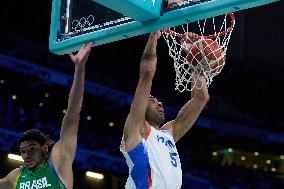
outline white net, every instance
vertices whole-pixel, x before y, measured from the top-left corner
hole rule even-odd
[[[195,87],[203,87],[201,86],[196,86],[197,81],[201,78],[195,76],[201,76],[205,78],[208,87],[212,82],[214,77],[220,73],[225,63],[225,58],[228,45],[235,22],[234,14],[230,13],[220,20],[220,17],[207,19],[193,23],[188,23],[181,26],[169,28],[162,32],[169,49],[169,55],[173,58],[176,75],[175,82],[175,89],[181,92],[190,91]]]

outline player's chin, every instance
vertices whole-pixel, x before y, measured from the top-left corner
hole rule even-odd
[[[161,111],[158,111],[158,115],[159,119],[164,119],[165,117],[165,113]]]
[[[29,170],[34,170],[36,167],[37,166],[27,166]]]
[[[30,162],[26,162],[26,167],[27,165],[28,169],[35,169],[37,166],[36,162],[34,161]]]
[[[159,115],[161,116],[165,116],[165,115],[164,111],[159,111]]]

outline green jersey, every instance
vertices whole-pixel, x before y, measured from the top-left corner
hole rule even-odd
[[[66,188],[58,176],[53,166],[50,161],[46,161],[46,162],[35,170],[30,170],[25,166],[21,167],[21,169],[18,175],[15,185],[14,189],[46,189],[44,188],[51,189],[66,189]]]

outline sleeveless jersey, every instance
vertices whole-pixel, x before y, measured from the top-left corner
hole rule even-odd
[[[182,174],[181,165],[178,153],[172,135],[169,131],[161,130],[157,130],[153,127],[150,127],[147,132],[146,138],[141,141],[134,149],[128,152],[124,152],[124,141],[122,140],[121,150],[126,159],[127,164],[129,168],[129,176],[125,188],[128,189],[180,189],[182,184]]]
[[[44,164],[35,170],[30,170],[25,166],[21,167],[20,171],[16,180],[14,189],[46,189],[44,188],[51,189],[66,189],[66,188],[58,176],[53,166],[50,161],[46,161]]]

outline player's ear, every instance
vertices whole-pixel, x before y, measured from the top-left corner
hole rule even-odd
[[[47,156],[49,148],[48,149],[48,144],[46,143],[42,146],[42,150],[45,156]]]

